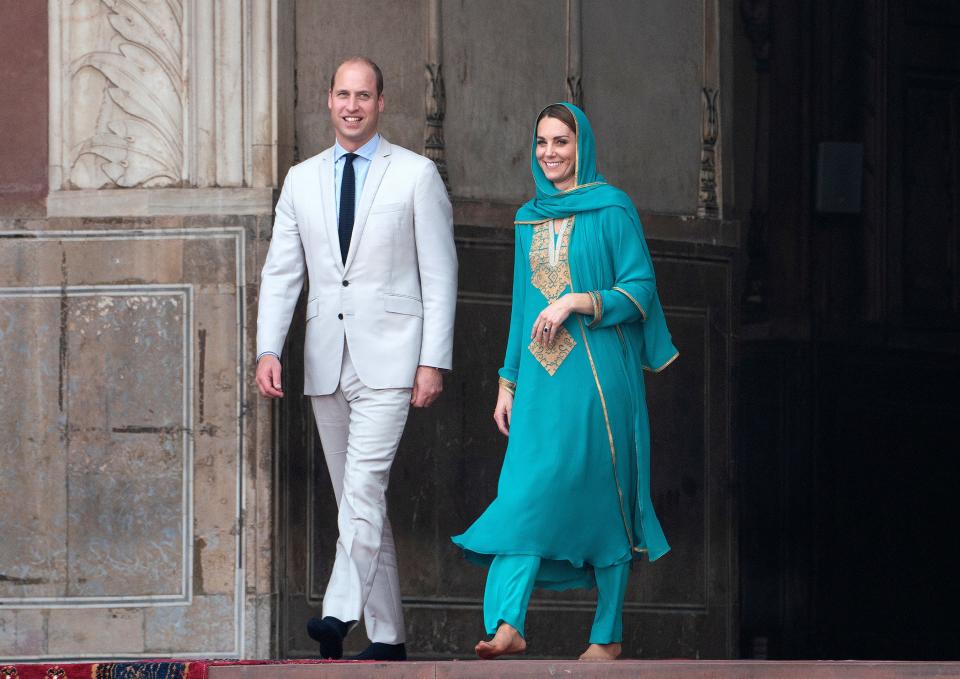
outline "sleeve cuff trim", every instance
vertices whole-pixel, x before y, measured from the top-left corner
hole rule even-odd
[[[646,312],[636,299],[629,293],[625,290],[619,287],[613,287],[612,290],[619,292],[625,296],[636,306],[639,311],[641,315],[641,319],[645,321],[647,317]]]

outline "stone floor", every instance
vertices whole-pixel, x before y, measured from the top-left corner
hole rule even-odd
[[[686,660],[654,661],[624,660],[606,663],[512,659],[493,661],[447,661],[392,663],[344,663],[312,665],[243,665],[210,667],[208,679],[361,679],[490,679],[497,677],[512,679],[534,679],[560,677],[567,679],[617,679],[631,677],[650,679],[893,679],[960,678],[960,662],[791,661],[690,661]]]

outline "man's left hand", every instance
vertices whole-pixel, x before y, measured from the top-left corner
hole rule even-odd
[[[422,408],[430,406],[442,392],[443,386],[443,376],[439,369],[434,367],[420,365],[417,369],[410,402],[413,407]]]

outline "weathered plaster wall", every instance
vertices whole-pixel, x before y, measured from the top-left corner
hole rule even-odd
[[[381,118],[381,131],[390,141],[415,150],[422,147],[424,86],[423,43],[425,13],[420,2],[395,2],[391,0],[373,0],[362,3],[343,3],[336,0],[315,0],[311,2],[299,2],[296,7],[297,87],[296,125],[300,159],[306,159],[333,144],[333,131],[329,121],[327,100],[330,78],[336,65],[345,58],[356,55],[368,56],[380,66],[384,76],[385,111]]]
[[[599,164],[610,181],[628,191],[643,211],[692,215],[697,209],[701,132],[704,38],[704,0],[680,0],[668,3],[639,3],[628,0],[586,0],[580,9],[583,97],[597,137]],[[521,3],[505,0],[463,2],[441,1],[443,70],[446,98],[444,129],[451,190],[455,197],[519,203],[532,193],[529,165],[530,139],[534,117],[545,104],[567,99],[568,8],[567,0]],[[339,60],[354,53],[369,55],[384,70],[386,110],[382,125],[385,137],[422,153],[426,44],[409,38],[424,35],[428,3],[367,3],[346,9],[334,1],[299,4],[297,27],[298,83],[297,130],[301,159],[318,153],[334,142],[325,100],[331,71]]]
[[[585,104],[596,134],[601,172],[613,183],[625,190],[644,211],[678,214],[696,213],[701,136],[701,99],[703,56],[703,0],[674,0],[670,2],[634,2],[630,0],[585,0],[583,4],[583,83]]]

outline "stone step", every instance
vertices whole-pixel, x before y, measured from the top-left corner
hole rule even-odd
[[[519,679],[623,679],[636,677],[642,679],[904,679],[960,678],[960,662],[833,661],[700,661],[678,660],[657,661],[625,660],[610,662],[584,663],[573,661],[503,659],[495,661],[415,661],[402,663],[348,662],[309,664],[211,666],[208,679],[491,679],[496,678]]]

